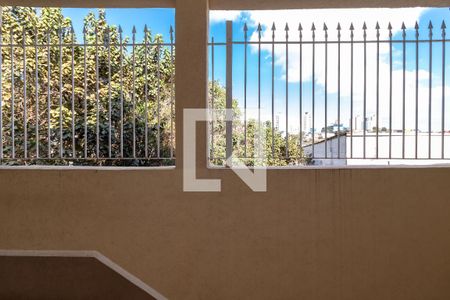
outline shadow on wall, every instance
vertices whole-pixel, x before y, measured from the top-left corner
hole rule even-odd
[[[3,257],[0,253],[0,299],[140,299],[151,300],[160,298],[152,295],[94,257],[44,256],[32,256],[34,255],[18,256],[7,255]]]

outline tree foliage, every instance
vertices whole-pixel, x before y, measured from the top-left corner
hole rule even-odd
[[[299,136],[294,134],[288,134],[288,143],[286,143],[286,135],[276,127],[272,127],[272,122],[263,120],[259,123],[253,118],[249,118],[245,121],[244,113],[240,111],[237,100],[233,99],[232,106],[235,116],[233,123],[233,132],[232,136],[233,146],[233,157],[239,157],[246,165],[253,166],[274,166],[301,165],[310,162],[304,155],[303,151],[299,145]],[[212,163],[216,165],[225,165],[226,149],[226,123],[223,116],[216,122],[214,122],[210,128],[212,133],[210,147],[210,155]],[[222,110],[226,108],[226,92],[223,86],[217,81],[209,83],[209,105],[215,109]],[[288,147],[288,151],[286,153],[286,147]]]
[[[110,151],[113,158],[154,158],[156,164],[165,163],[160,158],[170,158],[173,152],[174,122],[172,96],[174,75],[174,59],[169,48],[163,46],[162,35],[154,35],[146,29],[142,41],[134,41],[137,45],[133,47],[131,38],[121,37],[120,29],[107,23],[104,10],[100,10],[98,17],[90,12],[84,19],[83,37],[76,36],[70,19],[63,16],[61,8],[43,8],[39,11],[26,7],[4,7],[3,11],[2,44],[10,47],[2,47],[2,102],[4,158],[12,158],[14,141],[15,158],[19,160],[25,158],[25,132],[27,136],[27,156],[40,163],[64,163],[57,158],[81,158],[85,156],[93,161],[75,160],[77,164],[153,164],[149,159],[136,159],[107,161]],[[14,140],[12,127],[14,122]],[[38,151],[40,159],[36,160]],[[62,153],[60,148],[62,139]]]
[[[145,27],[142,40],[122,36],[121,28],[107,23],[105,12],[101,9],[97,17],[91,12],[84,19],[83,33],[77,37],[71,20],[63,15],[60,8],[4,7],[2,18],[1,79],[3,163],[67,164],[69,157],[74,164],[105,165],[146,165],[174,163],[161,158],[173,158],[175,129],[174,125],[174,47],[165,47],[162,35],[154,35]],[[233,100],[233,109],[236,115],[242,117],[233,123],[233,157],[244,158],[246,165],[255,165],[261,154],[265,155],[261,164],[271,166],[306,163],[302,151],[298,145],[299,136],[289,135],[289,147],[287,152],[285,134],[266,121],[259,124],[253,119],[249,119],[244,124],[238,102]],[[225,156],[225,122],[219,121],[214,123],[210,149],[213,164],[223,165]],[[214,109],[225,109],[225,90],[218,82],[210,83],[210,106],[214,97]],[[261,153],[254,147],[263,137]],[[258,132],[264,133],[259,138]]]

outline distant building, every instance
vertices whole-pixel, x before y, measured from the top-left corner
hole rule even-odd
[[[366,118],[363,117],[363,116],[357,115],[351,121],[353,131],[363,131],[365,127],[366,131],[372,131],[376,126],[376,115],[366,116]]]
[[[336,165],[340,166],[347,165],[347,138],[346,134],[341,134],[340,136],[336,135],[329,137],[325,140],[315,143],[313,148],[312,144],[308,145],[303,148],[305,154],[313,158],[312,165]]]
[[[354,132],[355,131],[362,131],[363,129],[363,119],[360,115],[356,115],[351,121],[352,127]]]
[[[366,130],[370,131],[374,131],[372,130],[377,127],[376,116],[374,113],[373,115],[370,115],[372,116],[366,118]]]
[[[311,114],[309,112],[305,112],[303,116],[303,118],[302,131],[308,133],[312,132],[312,121]]]
[[[327,132],[330,133],[334,133],[341,132],[341,133],[346,131],[346,129],[343,124],[339,124],[336,122],[332,124],[327,126]],[[323,129],[322,131],[323,133],[325,129]]]
[[[400,133],[394,133],[390,138],[388,132],[380,132],[377,139],[377,132],[368,132],[365,137],[360,134],[352,136],[350,133],[344,132],[340,136],[332,134],[325,140],[316,140],[314,147],[311,143],[303,147],[304,153],[308,156],[312,158],[312,165],[350,165],[367,164],[370,160],[370,164],[390,164],[391,162],[405,164],[418,164],[415,151],[417,142],[417,158],[423,158],[440,159],[443,155],[450,158],[450,147],[445,147],[442,154],[442,133],[433,133],[431,136],[431,155],[429,152],[429,141],[430,137],[428,133],[419,133],[416,140],[415,132],[410,132],[405,135],[404,145],[405,145],[403,154],[403,135]],[[450,145],[450,134],[444,134],[445,144]]]

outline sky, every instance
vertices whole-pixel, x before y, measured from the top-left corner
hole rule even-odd
[[[441,24],[443,20],[450,25],[450,11],[446,8],[408,8],[404,9],[356,9],[261,11],[211,11],[210,16],[210,39],[214,37],[215,42],[224,42],[226,34],[225,27],[225,20],[233,20],[233,40],[244,41],[243,28],[247,22],[249,41],[257,41],[257,24],[262,23],[262,41],[270,41],[272,37],[271,26],[275,23],[275,41],[285,41],[285,26],[287,21],[289,28],[289,41],[299,41],[298,23],[302,23],[304,41],[311,41],[311,26],[314,21],[316,28],[316,41],[324,41],[323,23],[327,24],[329,41],[337,40],[337,25],[340,21],[342,41],[349,41],[350,23],[354,24],[355,40],[362,40],[363,22],[367,24],[367,40],[376,40],[375,24],[379,21],[381,41],[388,38],[388,22],[392,23],[393,40],[402,40],[401,26],[404,21],[406,28],[406,39],[415,39],[414,24],[418,21],[420,39],[428,39],[428,24],[431,19],[434,25],[433,38],[441,39]],[[299,75],[300,53],[298,45],[292,44],[288,48],[288,68],[286,68],[286,45],[277,45],[274,50],[274,81],[275,115],[279,116],[280,129],[285,130],[286,114],[288,117],[288,128],[291,133],[299,130]],[[439,131],[441,127],[442,103],[442,87],[444,86],[446,95],[450,95],[450,55],[450,44],[446,48],[445,81],[442,85],[442,43],[433,43],[432,53],[433,61],[431,74],[429,67],[429,43],[419,43],[419,130],[428,131],[429,78],[432,73],[432,131]],[[337,108],[338,75],[337,70],[337,44],[328,45],[328,72],[325,78],[325,47],[321,44],[315,44],[315,127],[319,130],[324,127],[325,97],[325,79],[327,79],[328,125],[338,119]],[[142,33],[145,23],[155,33],[161,33],[167,41],[170,25],[175,26],[175,9],[106,9],[106,15],[109,23],[122,26],[125,35],[130,36],[133,24],[138,31],[137,39],[142,38]],[[405,124],[407,129],[413,129],[415,125],[415,44],[407,44],[405,58]],[[393,45],[393,129],[402,128],[403,80],[403,50],[401,43]],[[380,127],[389,127],[389,47],[387,43],[380,43],[379,76]],[[272,81],[272,50],[270,45],[262,45],[261,50],[261,104],[265,118],[271,119]],[[341,122],[348,128],[350,113],[350,44],[341,44]],[[354,116],[363,115],[364,79],[364,53],[362,44],[354,44]],[[376,113],[376,43],[369,43],[367,47],[366,91],[367,117]],[[312,44],[304,44],[302,50],[303,55],[302,106],[303,112],[312,112]],[[249,45],[247,51],[248,58],[247,81],[247,108],[256,108],[258,99],[257,69],[258,59],[257,45]],[[244,45],[234,45],[233,50],[233,96],[243,108],[244,90]],[[221,84],[225,84],[225,46],[214,46],[214,76]],[[91,9],[64,9],[64,14],[73,20],[77,33],[81,35],[81,25],[84,17]],[[289,100],[286,113],[286,69],[288,74],[288,95]],[[446,117],[446,130],[450,130],[450,112]],[[450,102],[446,96],[445,103],[450,110]],[[209,77],[212,78],[211,59]]]
[[[147,23],[148,28],[154,33],[162,34],[165,40],[168,42],[170,26],[174,27],[175,21],[175,9],[161,8],[144,9],[136,8],[131,9],[117,8],[105,9],[108,23],[122,26],[124,36],[131,36],[133,26],[135,26],[137,32],[136,36],[137,40],[141,40],[143,36],[144,27]],[[89,12],[93,12],[98,16],[98,9],[70,8],[63,8],[63,14],[72,20],[77,36],[82,36],[82,32],[83,20]]]
[[[257,41],[256,26],[260,23],[262,27],[262,41],[272,41],[272,23],[276,26],[275,41],[285,41],[285,27],[288,22],[290,41],[299,41],[298,23],[302,23],[304,41],[311,41],[311,24],[315,22],[316,32],[316,41],[324,40],[323,23],[328,24],[328,41],[337,40],[337,23],[341,24],[341,39],[348,41],[350,23],[354,24],[355,40],[363,40],[363,22],[367,25],[367,40],[376,40],[376,22],[380,25],[380,40],[388,39],[388,25],[391,21],[394,40],[402,39],[402,21],[407,28],[406,39],[415,39],[414,24],[418,21],[420,39],[428,39],[428,24],[431,19],[434,25],[433,37],[437,39],[441,38],[441,24],[443,20],[449,25],[450,13],[448,9],[408,8],[406,9],[348,9],[314,10],[258,11],[245,12],[229,11],[215,11],[210,14],[211,29],[210,36],[217,42],[225,41],[225,20],[233,20],[233,40],[244,41],[243,26],[247,22],[249,41]],[[299,45],[289,45],[288,88],[289,102],[287,111],[290,132],[299,129]],[[286,45],[278,45],[274,50],[275,74],[275,115],[279,115],[280,129],[284,130],[286,111]],[[428,132],[429,74],[429,52],[428,43],[419,43],[419,130]],[[434,43],[432,54],[432,130],[437,131],[441,129],[442,101],[442,44]],[[415,44],[406,44],[405,99],[405,129],[415,129]],[[318,131],[324,126],[325,104],[325,46],[315,45],[315,126]],[[393,129],[402,129],[403,77],[402,44],[393,44]],[[380,46],[380,79],[379,83],[380,119],[380,127],[389,127],[389,45],[383,42]],[[327,99],[328,105],[328,125],[337,120],[337,90],[338,86],[337,61],[337,44],[328,45]],[[350,45],[341,44],[341,122],[348,128],[350,115]],[[272,94],[272,52],[271,45],[263,45],[261,55],[261,104],[270,119]],[[354,45],[354,116],[363,115],[364,79],[364,58],[363,45]],[[376,44],[367,44],[366,99],[368,117],[376,113]],[[302,101],[303,112],[312,112],[312,45],[303,45],[303,61]],[[250,45],[248,51],[248,66],[247,104],[252,107],[257,106],[257,66],[258,62],[257,45]],[[243,46],[237,45],[233,49],[233,95],[243,103],[244,59]],[[224,83],[225,73],[225,46],[216,46],[215,51],[215,77]],[[447,74],[444,86],[447,96],[450,91],[450,83]],[[446,130],[450,129],[450,114],[446,114]],[[445,54],[448,58],[450,47],[446,46]],[[446,106],[450,108],[450,101],[445,98]],[[446,74],[450,68],[450,64],[446,62]]]

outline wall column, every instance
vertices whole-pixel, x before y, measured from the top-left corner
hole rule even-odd
[[[207,103],[208,63],[208,49],[207,49],[209,14],[208,0],[177,0],[176,3],[176,105],[176,163],[177,169],[182,169],[183,163],[183,134],[183,108],[205,108]],[[205,169],[206,163],[206,122],[200,122],[197,126],[197,169],[201,168]]]

